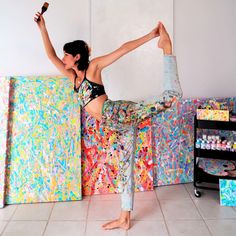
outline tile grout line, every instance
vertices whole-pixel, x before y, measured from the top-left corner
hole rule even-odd
[[[163,216],[165,227],[166,225],[166,229],[169,236],[171,236],[169,229],[167,225],[167,224],[164,213],[163,212],[161,205],[156,192],[155,188],[154,186],[155,196],[156,194],[156,199],[160,207],[161,212]],[[155,187],[158,188],[158,187],[159,186]]]
[[[236,212],[236,207],[231,207],[233,210],[234,211]]]
[[[189,195],[191,200],[196,208],[202,219],[207,229],[211,236],[213,236],[204,218],[201,213],[196,204],[191,196],[191,195],[188,190],[185,184],[184,183],[184,188],[185,188]]]
[[[19,205],[16,205],[16,209],[14,211],[12,215],[9,219],[8,221],[7,219],[7,223],[4,228],[2,232],[2,235],[11,221],[15,213],[18,208]],[[9,205],[8,204],[8,206],[9,206]]]
[[[87,211],[85,223],[85,233],[84,231],[85,235],[84,233],[85,236],[87,232],[87,226],[88,222],[86,221],[88,221],[88,217],[89,211],[91,200],[91,196],[90,194],[90,198],[89,198]]]
[[[44,230],[42,236],[44,236],[48,225],[53,211],[55,204],[55,202],[54,202],[50,213],[48,219]]]
[[[191,196],[191,195],[188,190],[186,186],[185,185],[184,183],[184,187],[187,192],[188,193],[190,198],[194,205],[197,210],[197,211],[201,217],[204,222],[204,219],[200,211],[194,201],[192,197]]]

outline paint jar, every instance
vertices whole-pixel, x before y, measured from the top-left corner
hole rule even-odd
[[[226,151],[226,146],[227,144],[226,143],[222,143],[221,148],[222,151]]]
[[[236,142],[234,142],[233,147],[233,151],[236,152]]]
[[[211,149],[210,141],[207,140],[206,145],[206,149],[209,150]]]
[[[228,141],[226,145],[226,151],[231,151],[231,146],[232,146],[230,141]]]
[[[201,139],[197,139],[195,146],[197,148],[201,148]]]
[[[216,141],[216,136],[214,135],[210,136],[212,137],[212,141]]]
[[[211,143],[211,150],[216,150],[216,141],[214,139]]]
[[[233,152],[235,151],[233,146],[234,144],[234,142],[231,142],[231,147],[230,151]]]
[[[221,141],[219,139],[216,144],[216,150],[221,150]]]
[[[206,144],[204,140],[202,140],[200,148],[203,149],[207,148],[206,147]]]

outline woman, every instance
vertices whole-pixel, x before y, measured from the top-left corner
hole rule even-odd
[[[101,125],[114,129],[124,136],[129,139],[129,143],[135,143],[135,129],[139,122],[153,115],[170,108],[175,99],[181,97],[182,93],[178,78],[175,58],[172,54],[172,44],[169,36],[163,24],[159,22],[156,28],[144,36],[132,41],[126,43],[116,50],[106,55],[89,60],[90,49],[85,41],[79,40],[68,43],[64,45],[64,56],[62,59],[58,58],[56,53],[53,47],[48,34],[43,16],[38,12],[34,19],[40,30],[47,56],[62,74],[69,78],[74,85],[74,90],[77,94],[82,107],[92,116],[99,120]],[[159,36],[158,47],[163,50],[164,58],[164,68],[165,90],[161,97],[138,103],[127,101],[112,101],[108,99],[103,86],[101,73],[103,69],[113,63],[121,57],[140,46]],[[112,229],[117,228],[130,229],[130,213],[133,208],[134,187],[133,176],[133,161],[134,145],[130,145],[126,146],[120,143],[120,147],[124,152],[124,156],[121,158],[119,168],[122,185],[121,204],[121,213],[118,219],[107,223],[103,225],[103,229]]]

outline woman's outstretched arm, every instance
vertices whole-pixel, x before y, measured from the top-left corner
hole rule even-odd
[[[39,28],[42,38],[45,50],[47,55],[50,60],[62,74],[69,78],[73,83],[74,80],[75,73],[72,69],[66,70],[64,64],[60,58],[58,57],[52,44],[46,27],[45,21],[42,15],[38,12],[35,16],[34,20],[37,24]],[[37,21],[38,17],[40,19]]]
[[[121,47],[114,51],[109,54],[99,57],[95,58],[92,62],[97,65],[97,69],[101,70],[106,67],[113,63],[121,57],[139,47],[149,41],[159,36],[159,28],[160,22],[151,32],[137,39],[124,43]]]

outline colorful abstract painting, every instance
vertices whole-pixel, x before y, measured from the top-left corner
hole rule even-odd
[[[171,109],[168,109],[164,112],[159,114],[155,117],[153,117],[153,130],[154,138],[153,136],[154,144],[153,142],[154,162],[154,166],[155,180],[154,184],[158,186],[182,182],[181,176],[185,170],[186,162],[188,161],[181,151],[183,134],[181,135],[182,130],[181,127],[181,115],[179,112],[180,102],[176,102]],[[186,175],[189,174],[185,171]]]
[[[82,199],[82,195],[116,193],[120,192],[119,171],[120,152],[118,143],[120,141],[119,133],[100,126],[98,121],[93,118],[84,110],[81,114],[79,104],[73,90],[73,86],[68,79],[60,77],[16,77],[14,78],[1,78],[0,113],[1,130],[0,135],[1,148],[0,155],[0,208],[5,204],[22,203],[78,200]],[[156,186],[192,182],[193,174],[193,122],[197,107],[210,99],[183,99],[176,102],[172,108],[140,123],[136,137],[135,166],[134,164],[135,187],[136,191],[152,190]],[[235,102],[235,97],[222,99],[230,103]],[[226,137],[233,134],[223,132]]]
[[[220,194],[220,204],[223,206],[236,206],[236,180],[228,179],[221,179],[219,180]]]
[[[5,202],[8,204],[59,201],[76,200],[82,199],[81,186],[81,151],[80,108],[72,89],[72,85],[67,78],[55,77],[15,77],[10,79],[10,99],[9,122],[8,130],[10,139],[8,143],[8,155],[6,173],[6,194]]]
[[[125,145],[131,145],[126,142],[125,136],[123,141],[121,140],[118,133],[105,128],[101,128],[98,121],[91,117],[87,112],[83,112],[82,117],[82,170],[83,182],[82,180],[83,195],[117,193],[121,192],[119,178],[119,170],[118,166],[120,161],[121,151],[118,144],[121,142]],[[136,138],[136,146],[134,166],[135,190],[138,191],[153,190],[153,167],[151,141],[151,120],[148,119],[139,125]],[[127,140],[129,140],[128,136]]]
[[[5,177],[5,170],[7,147],[7,135],[8,117],[9,97],[9,89],[10,85],[9,83],[9,79],[5,77],[0,77],[0,207],[1,209],[4,205]]]
[[[197,107],[207,102],[213,98],[192,99],[182,99],[175,104],[172,108],[164,113],[159,114],[152,119],[153,127],[153,151],[154,173],[154,186],[158,186],[191,182],[193,181],[193,158],[194,138],[194,134],[193,130],[194,126],[194,117],[196,114]],[[229,105],[235,102],[235,98],[218,98],[217,101],[225,101]],[[232,132],[219,131],[219,133],[226,137],[233,136]],[[204,132],[210,133],[214,131],[209,130]]]

